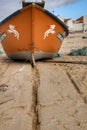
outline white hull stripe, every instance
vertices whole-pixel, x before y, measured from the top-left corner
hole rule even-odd
[[[13,59],[22,60],[30,60],[31,62],[32,58],[32,52],[27,51],[23,51],[21,52],[17,52],[9,53],[7,54],[9,58]],[[35,60],[43,59],[54,58],[56,54],[57,53],[54,53],[50,52],[52,53],[48,52],[43,52],[39,51],[41,52],[35,52],[34,55]]]

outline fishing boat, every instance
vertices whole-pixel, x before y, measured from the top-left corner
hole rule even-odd
[[[65,37],[68,35],[68,31],[67,27],[61,20],[44,8],[44,6],[45,2],[43,0],[40,2],[25,2],[25,0],[22,0],[22,9],[18,10],[0,22],[0,41],[2,44],[4,50],[8,57],[15,60],[15,59],[20,60],[29,60],[34,62],[35,60],[53,58],[57,54]]]

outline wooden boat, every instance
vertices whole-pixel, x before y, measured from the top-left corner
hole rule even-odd
[[[1,31],[0,40],[1,42],[4,50],[8,57],[12,59],[23,60],[31,60],[29,61],[36,60],[46,58],[53,58],[58,52],[64,39],[68,34],[68,30],[66,26],[62,21],[45,9],[42,7],[44,7],[44,3],[40,2],[42,3],[28,3],[23,1],[23,8],[15,12],[11,15],[7,17],[7,18],[0,22],[0,33]]]

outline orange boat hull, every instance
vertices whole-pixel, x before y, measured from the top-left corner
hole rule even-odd
[[[5,32],[3,37],[0,39],[5,39],[2,41],[2,45],[7,56],[11,58],[12,59],[19,59],[32,60],[32,53],[34,56],[35,60],[41,59],[44,58],[53,58],[56,54],[60,48],[64,38],[68,35],[68,31],[66,26],[58,19],[46,10],[42,8],[35,4],[32,4],[16,12],[4,20],[0,23],[0,30],[1,32]]]

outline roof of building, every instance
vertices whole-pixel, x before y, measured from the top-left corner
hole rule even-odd
[[[81,16],[81,17],[75,20],[74,22],[77,23],[83,23],[83,16]]]
[[[66,22],[72,19],[70,18],[66,18],[68,19],[64,19],[64,22]]]

